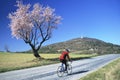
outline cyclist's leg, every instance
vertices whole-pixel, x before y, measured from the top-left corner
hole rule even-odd
[[[61,64],[61,71],[64,71],[64,60],[60,60]]]
[[[64,71],[67,71],[67,60],[59,60],[62,62],[62,66],[64,69]],[[65,69],[64,67],[65,64]]]
[[[65,67],[65,71],[67,71],[67,60],[64,60]]]

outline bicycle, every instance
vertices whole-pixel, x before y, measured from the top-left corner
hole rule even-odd
[[[72,67],[71,62],[67,62],[67,71],[65,71],[65,66],[62,62],[61,64],[58,68],[57,70],[57,74],[60,78],[61,77],[65,74],[67,74],[68,75],[72,73]]]

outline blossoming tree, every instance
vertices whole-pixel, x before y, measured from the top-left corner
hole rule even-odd
[[[41,6],[39,3],[34,4],[32,9],[30,4],[24,5],[21,1],[17,1],[17,10],[15,12],[9,13],[10,24],[9,25],[10,27],[12,32],[12,36],[17,38],[18,39],[23,39],[25,43],[29,44],[31,47],[33,51],[35,57],[37,58],[41,58],[41,57],[38,52],[38,51],[41,47],[43,43],[51,38],[51,36],[53,29],[56,29],[58,24],[59,24],[61,20],[61,16],[56,16],[56,15],[54,12],[56,11],[48,6],[46,7]]]

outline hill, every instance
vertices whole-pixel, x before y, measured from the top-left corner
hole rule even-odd
[[[78,38],[70,40],[63,42],[61,42],[45,46],[40,49],[39,52],[44,53],[53,53],[60,52],[64,49],[67,48],[71,50],[72,52],[79,53],[96,53],[100,54],[113,53],[120,53],[120,46],[118,45],[117,45],[110,43],[104,42],[104,41],[93,38],[83,37],[85,38]]]

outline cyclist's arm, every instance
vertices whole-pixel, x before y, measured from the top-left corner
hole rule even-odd
[[[70,62],[71,60],[69,54],[68,53],[67,57]]]

